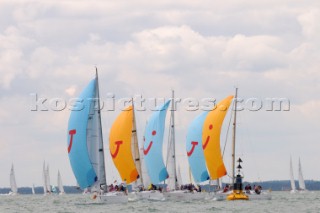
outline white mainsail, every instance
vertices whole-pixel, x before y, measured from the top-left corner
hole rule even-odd
[[[132,109],[133,111],[133,118],[132,122],[133,122],[131,138],[131,149],[133,154],[133,158],[135,163],[135,165],[140,177],[133,183],[133,187],[141,186],[142,184],[144,187],[144,178],[142,174],[142,167],[141,156],[139,150],[139,146],[137,137],[136,122],[135,117],[134,104]],[[132,101],[133,103],[133,100]]]
[[[47,194],[48,193],[47,186],[47,180],[46,175],[45,162],[43,164],[43,186],[44,194]]]
[[[46,183],[47,185],[46,184],[47,188],[47,191],[51,192],[52,191],[50,182],[50,178],[49,165],[47,165],[47,168],[45,172]]]
[[[60,196],[61,194],[65,194],[65,191],[64,190],[62,181],[61,176],[59,170],[58,171],[58,178],[57,183],[59,191]]]
[[[95,94],[90,107],[89,117],[87,125],[87,146],[89,154],[90,159],[93,167],[97,175],[98,180],[92,188],[91,191],[99,191],[102,186],[106,192],[107,191],[106,186],[106,176],[105,172],[104,153],[101,122],[100,108],[99,95],[99,91],[98,80],[95,89]]]
[[[34,183],[32,186],[32,194],[35,194]]]
[[[175,110],[174,105],[174,91],[172,91],[171,115],[170,120],[169,140],[167,150],[167,162],[166,166],[168,171],[169,177],[167,180],[168,180],[167,185],[168,190],[174,190],[178,188],[179,186],[178,179],[177,181],[176,163],[175,144],[175,137],[174,110]]]
[[[290,176],[291,190],[292,192],[296,191],[295,180],[294,182],[293,168],[292,163],[292,159],[290,156]]]
[[[302,169],[300,159],[299,157],[298,173],[299,175],[299,189],[302,190],[306,190],[305,182],[302,174]]]
[[[178,165],[177,178],[177,182],[180,184],[182,184],[182,177],[181,172],[180,165]]]
[[[143,179],[143,184],[145,189],[147,189],[151,183],[148,173],[145,160],[144,157],[145,159],[143,152],[143,145],[142,143],[142,146],[140,150],[142,154],[140,155],[141,167],[141,175]],[[143,143],[146,142],[145,141],[143,137]],[[147,123],[146,121],[146,125],[147,127]],[[144,133],[143,135],[145,135]]]
[[[18,190],[17,191],[17,186],[15,178],[15,175],[13,163],[11,168],[10,175],[10,180],[11,192],[15,194],[17,194]]]

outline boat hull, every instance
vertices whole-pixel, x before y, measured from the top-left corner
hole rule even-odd
[[[165,199],[164,194],[162,192],[155,190],[150,190],[152,191],[148,191],[134,192],[130,193],[129,196],[128,200],[131,201],[143,200],[158,201],[164,201]]]
[[[127,203],[128,201],[128,196],[122,193],[116,193],[110,192],[112,193],[106,193],[102,195],[98,195],[98,198],[100,202],[105,203],[112,204]]]
[[[207,193],[195,192],[186,191],[182,190],[176,190],[174,191],[166,192],[165,191],[164,196],[166,200],[183,201],[190,201],[201,200],[205,200]]]

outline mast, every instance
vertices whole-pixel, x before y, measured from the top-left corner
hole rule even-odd
[[[300,159],[299,157],[298,173],[299,171],[299,182],[298,180],[299,184],[299,188],[300,190],[304,190],[306,189],[304,179],[302,173],[302,169]]]
[[[290,177],[291,189],[292,191],[296,191],[295,183],[293,173],[292,159],[290,155]]]
[[[237,103],[237,95],[238,89],[237,87],[235,91],[234,106],[234,116],[233,127],[233,131],[232,148],[232,185],[234,185],[235,179],[235,150],[236,134],[236,119]]]
[[[98,71],[96,66],[96,93],[95,97],[97,102],[97,107],[96,112],[98,113],[97,117],[98,116],[97,122],[98,126],[97,131],[98,129],[98,136],[97,134],[99,144],[98,145],[98,169],[99,167],[98,174],[98,178],[100,186],[102,185],[106,186],[107,184],[106,180],[105,167],[104,151],[103,142],[102,131],[101,116],[100,105],[99,86]]]
[[[177,182],[176,167],[176,159],[175,155],[176,157],[175,146],[175,126],[174,113],[175,109],[174,104],[174,90],[172,90],[172,101],[171,105],[172,103],[171,117],[172,121],[171,126],[171,136],[173,152],[174,168],[174,174],[175,182],[175,186],[177,186]]]
[[[132,140],[132,146],[133,154],[135,165],[139,174],[140,180],[140,182],[143,186],[143,178],[141,166],[141,163],[139,149],[138,141],[137,137],[136,124],[135,116],[134,105],[133,98],[132,100],[132,108],[133,118],[132,123],[133,121],[132,132],[132,137],[131,142]],[[137,182],[138,184],[138,179]]]
[[[166,169],[167,167],[169,177],[168,180],[167,184],[169,189],[171,190],[175,190],[177,188],[178,184],[176,168],[175,149],[175,139],[174,120],[174,91],[172,90],[171,110],[170,122],[169,133],[168,141],[167,156]]]
[[[10,180],[11,190],[13,193],[17,193],[17,187],[15,177],[14,167],[12,163],[12,165],[10,173]]]

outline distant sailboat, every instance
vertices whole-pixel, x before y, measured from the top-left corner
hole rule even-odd
[[[57,184],[59,191],[59,195],[61,195],[65,194],[65,192],[63,186],[62,180],[59,169],[58,171],[58,175]]]
[[[46,176],[47,189],[49,192],[53,192],[51,185],[50,178],[49,165],[47,165],[46,174],[45,172]]]
[[[299,186],[299,191],[305,191],[307,190],[305,184],[304,178],[303,177],[301,164],[300,159],[299,157],[298,171],[299,177],[298,175],[299,181],[298,180]]]
[[[34,196],[35,192],[35,188],[33,183],[32,188],[32,193]]]
[[[96,69],[96,78],[92,80],[79,96],[78,100],[82,100],[84,102],[77,102],[74,106],[71,112],[68,125],[68,153],[71,166],[74,174],[81,189],[89,188],[90,186],[92,192],[94,193],[93,198],[99,198],[101,201],[109,203],[123,203],[128,201],[127,197],[122,193],[108,192],[106,177],[102,131],[100,105],[99,94],[98,73]]]
[[[290,176],[291,190],[291,191],[289,192],[294,193],[296,192],[296,188],[295,183],[293,172],[292,159],[290,156]]]
[[[10,190],[9,195],[16,195],[18,194],[18,190],[16,182],[14,168],[13,163],[11,168],[10,175],[10,180],[11,192]]]
[[[43,167],[43,187],[44,195],[48,195],[52,193],[51,192],[50,179],[48,178],[49,174],[48,175],[49,171],[49,167],[48,165],[46,169],[45,161],[44,160]]]

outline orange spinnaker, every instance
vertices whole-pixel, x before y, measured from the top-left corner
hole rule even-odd
[[[211,179],[214,180],[219,178],[227,174],[225,166],[222,157],[220,147],[220,135],[222,124],[228,109],[232,101],[233,97],[234,96],[230,96],[219,102],[215,109],[209,112],[204,122],[203,127],[202,138],[202,142],[207,168]]]
[[[114,122],[111,128],[110,132],[109,141],[110,153],[112,157],[114,163],[123,181],[126,181],[127,185],[139,178],[139,175],[134,162],[131,147],[131,139],[133,124],[133,113],[132,106],[130,106],[121,112]]]

